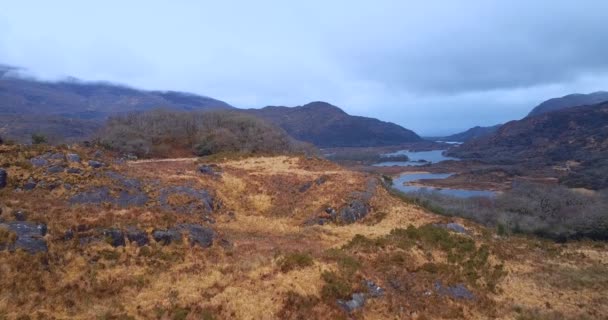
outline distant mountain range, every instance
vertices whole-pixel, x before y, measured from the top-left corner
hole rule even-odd
[[[570,186],[585,187],[596,189],[608,187],[608,101],[596,105],[565,108],[556,111],[546,112],[509,122],[502,126],[494,133],[481,138],[471,140],[450,151],[450,155],[465,158],[476,159],[491,163],[516,163],[534,167],[541,167],[555,165],[563,167],[569,174],[563,181]]]
[[[281,127],[293,137],[299,140],[310,142],[320,147],[354,147],[377,146],[396,145],[409,142],[414,142],[423,140],[416,133],[393,123],[381,121],[377,119],[350,115],[337,107],[325,102],[313,102],[302,106],[292,107],[283,107],[271,106],[260,109],[248,109],[246,112],[267,120]]]
[[[40,81],[17,76],[18,68],[0,65],[0,136],[25,142],[34,133],[42,133],[53,141],[78,140],[91,136],[103,123],[108,116],[119,113],[148,110],[159,107],[180,110],[188,110],[237,109],[225,102],[208,97],[183,92],[165,91],[145,91],[114,84],[101,82],[84,82],[76,80],[53,82]],[[420,137],[412,131],[390,122],[384,122],[376,119],[349,115],[339,108],[324,102],[315,102],[299,107],[268,107],[261,109],[241,110],[267,120],[282,128],[295,138],[302,141],[310,142],[320,147],[379,146],[399,144],[407,142],[420,141]]]
[[[603,91],[599,91],[588,94],[584,94],[576,93],[557,98],[553,98],[545,101],[533,108],[527,117],[531,117],[550,112],[579,106],[592,105],[608,101],[608,92]],[[486,127],[478,126],[468,129],[468,130],[451,135],[442,137],[431,137],[426,139],[438,141],[447,141],[466,142],[475,139],[493,134],[501,127],[500,123],[499,125],[490,126]]]
[[[577,93],[564,96],[563,97],[550,99],[543,102],[534,108],[528,115],[528,117],[534,116],[548,112],[560,110],[566,108],[588,105],[592,105],[607,101],[608,101],[608,92],[600,91],[594,93],[586,94],[581,94]]]
[[[474,139],[489,135],[497,131],[502,124],[486,127],[476,126],[465,131],[457,133],[452,135],[441,137],[433,137],[428,139],[436,141],[459,142],[465,142]]]

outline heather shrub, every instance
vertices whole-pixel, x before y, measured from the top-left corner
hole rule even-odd
[[[158,109],[145,112],[137,112],[119,115],[110,118],[99,134],[99,141],[106,148],[127,154],[133,154],[139,157],[166,157],[190,154],[201,156],[223,153],[271,154],[278,153],[317,153],[311,145],[294,140],[281,129],[265,121],[252,116],[235,111],[186,112]]]

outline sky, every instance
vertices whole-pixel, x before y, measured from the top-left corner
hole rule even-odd
[[[220,99],[240,108],[257,108],[269,105],[297,106],[313,101],[325,101],[340,107],[349,113],[394,122],[425,136],[450,134],[478,125],[491,125],[521,118],[543,100],[576,92],[585,93],[608,89],[608,29],[606,25],[608,1],[516,0],[417,1],[357,0],[257,1],[137,1],[55,1],[0,0],[0,64],[19,66],[38,77],[51,80],[71,76],[86,80],[105,80],[144,89],[187,91]]]

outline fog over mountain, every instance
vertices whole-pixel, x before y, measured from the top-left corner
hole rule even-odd
[[[148,90],[163,89],[208,95],[240,108],[259,108],[269,105],[300,105],[309,101],[327,101],[344,108],[346,112],[393,122],[427,136],[447,135],[478,125],[485,126],[525,117],[531,107],[551,97],[558,97],[574,92],[588,93],[608,89],[608,30],[604,26],[608,3],[604,1],[586,1],[584,6],[574,2],[558,1],[477,1],[457,2],[435,1],[420,3],[382,0],[377,2],[311,1],[298,4],[277,1],[191,2],[168,3],[143,1],[108,1],[96,4],[61,0],[51,2],[17,1],[4,3],[0,12],[0,63],[24,68],[29,73],[45,79],[57,79],[68,75],[89,80],[106,80]]]

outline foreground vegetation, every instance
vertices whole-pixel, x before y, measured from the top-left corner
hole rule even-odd
[[[164,157],[194,155],[203,156],[221,153],[273,154],[306,152],[314,153],[314,147],[308,144],[294,140],[281,129],[265,121],[244,113],[233,111],[186,112],[158,109],[146,112],[136,112],[111,117],[100,132],[98,139],[101,144],[111,150],[140,157]]]
[[[409,319],[599,319],[608,317],[607,244],[575,240],[562,245],[532,236],[498,236],[495,231],[463,219],[434,214],[417,205],[405,202],[373,183],[375,176],[349,170],[319,158],[288,155],[157,159],[117,161],[120,154],[79,146],[52,147],[44,144],[29,146],[0,146],[0,165],[8,174],[7,186],[0,190],[0,319]],[[344,208],[367,208],[366,214],[347,224],[329,219],[334,209],[339,213]],[[36,226],[25,235],[16,226]]]

